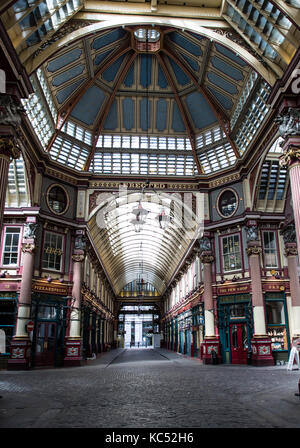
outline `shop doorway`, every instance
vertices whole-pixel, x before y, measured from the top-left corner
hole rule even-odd
[[[247,364],[248,345],[248,341],[247,326],[246,322],[238,323],[230,324],[230,333],[231,355],[231,360],[232,364]]]
[[[57,324],[54,322],[38,322],[37,325],[36,343],[35,364],[37,366],[46,366],[53,365],[55,357],[56,342]]]

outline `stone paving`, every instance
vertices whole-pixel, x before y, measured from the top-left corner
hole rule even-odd
[[[286,366],[263,367],[224,365],[203,365],[199,360],[191,359],[164,349],[119,349],[103,354],[100,358],[87,361],[86,365],[80,367],[23,371],[0,371],[0,428],[300,428],[300,397],[294,396],[298,391],[299,370],[287,371]]]

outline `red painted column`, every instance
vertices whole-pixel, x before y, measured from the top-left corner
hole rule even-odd
[[[77,366],[82,364],[82,348],[81,325],[81,290],[83,263],[85,256],[83,250],[75,250],[72,257],[73,263],[73,269],[72,306],[70,320],[69,334],[65,339],[65,351],[64,366]]]
[[[291,302],[292,310],[291,321],[292,319],[291,337],[292,341],[296,339],[300,338],[300,286],[298,274],[298,269],[297,258],[298,252],[296,243],[287,243],[285,249],[285,254],[287,258],[288,264],[288,270],[290,281],[290,286]]]
[[[271,348],[271,340],[268,336],[266,330],[266,324],[264,306],[264,300],[262,286],[260,255],[262,251],[259,241],[248,241],[247,253],[249,260],[249,265],[251,278],[252,298],[254,329],[254,334],[251,341],[252,351],[252,364],[258,366],[274,365],[274,361]]]
[[[213,297],[212,280],[212,264],[214,261],[214,257],[211,251],[206,251],[201,253],[200,259],[203,264],[204,274],[204,290],[203,295],[204,307],[205,329],[205,334],[201,349],[202,353],[202,359],[204,364],[210,364],[213,362],[212,353],[213,349],[215,352],[219,363],[220,360],[220,350],[219,337],[215,333],[215,326]]]
[[[30,319],[31,306],[32,284],[34,265],[35,239],[35,235],[29,235],[22,244],[23,262],[22,277],[18,302],[18,308],[16,324],[15,334],[11,342],[10,352],[10,358],[8,361],[8,369],[11,370],[27,369],[31,367],[32,363],[31,356],[31,340],[26,328],[27,323]]]

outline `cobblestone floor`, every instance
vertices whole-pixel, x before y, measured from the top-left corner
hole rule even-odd
[[[287,371],[286,366],[262,367],[225,365],[210,366],[201,364],[199,360],[189,359],[177,354],[163,349],[155,350],[148,349],[130,350],[117,349],[105,354],[81,367],[24,371],[0,371],[0,393],[3,397],[0,401],[0,428],[300,428],[300,398],[294,395],[298,392],[299,370]]]

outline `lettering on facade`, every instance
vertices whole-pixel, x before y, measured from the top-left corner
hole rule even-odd
[[[250,290],[250,285],[246,285],[242,286],[236,286],[228,287],[218,288],[218,294],[222,294],[237,293],[249,292]]]
[[[42,283],[34,283],[33,286],[33,291],[38,292],[43,292],[56,293],[62,295],[67,295],[67,287],[65,286],[53,285]]]

